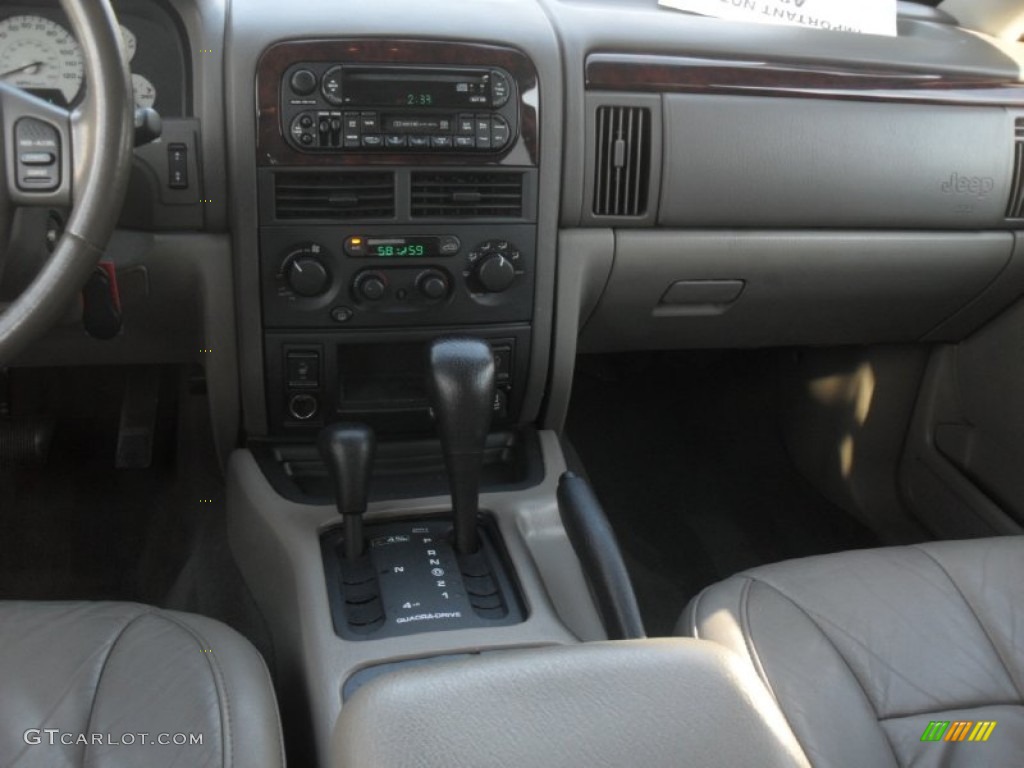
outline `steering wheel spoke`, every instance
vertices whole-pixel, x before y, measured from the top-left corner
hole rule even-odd
[[[8,200],[15,207],[32,206],[69,207],[72,202],[72,183],[73,137],[71,113],[23,91],[0,82],[0,119],[3,131],[2,145],[4,153],[4,183]]]

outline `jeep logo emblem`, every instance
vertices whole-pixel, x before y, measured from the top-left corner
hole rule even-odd
[[[969,176],[963,176],[955,171],[949,179],[941,183],[941,192],[948,194],[966,194],[981,198],[985,198],[995,190],[995,180],[991,177]]]

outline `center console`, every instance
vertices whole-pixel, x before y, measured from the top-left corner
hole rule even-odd
[[[308,440],[319,428],[335,419],[359,419],[386,435],[418,436],[431,432],[424,382],[426,343],[441,334],[466,333],[489,341],[498,360],[498,384],[492,402],[495,428],[512,427],[519,422],[529,369],[536,283],[538,182],[537,75],[529,59],[517,50],[490,45],[368,39],[280,42],[266,50],[258,65],[259,265],[269,434],[275,438]]]
[[[436,40],[366,37],[269,41],[255,51],[255,34],[244,42],[256,77],[255,146],[233,148],[240,197],[234,213],[252,224],[236,232],[243,300],[240,318],[247,449],[233,452],[228,467],[227,500],[230,547],[271,633],[291,762],[328,765],[331,731],[345,700],[370,677],[393,667],[609,637],[562,518],[555,492],[566,463],[556,434],[535,429],[547,383],[552,335],[558,178],[561,156],[557,47],[542,13],[531,6],[504,20],[521,29],[529,52],[493,43],[450,41],[436,28]],[[502,40],[500,10],[467,6],[467,27],[492,29],[489,40]],[[541,124],[548,139],[541,164]],[[237,27],[256,23],[239,13]]]

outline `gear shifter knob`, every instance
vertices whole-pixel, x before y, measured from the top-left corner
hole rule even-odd
[[[362,517],[367,508],[370,478],[375,450],[375,436],[371,428],[363,424],[342,422],[326,426],[320,433],[318,439],[318,448],[333,483],[338,511],[344,517],[345,533],[345,558],[351,560],[358,559],[364,552]]]
[[[490,425],[495,382],[495,366],[492,352],[487,342],[474,338],[444,338],[432,343],[429,350],[429,389],[450,481],[455,529],[455,547],[457,552],[464,554],[475,552],[478,547],[477,521],[479,488],[485,442]]]

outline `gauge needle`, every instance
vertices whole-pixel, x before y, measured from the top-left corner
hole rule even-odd
[[[6,78],[12,75],[16,74],[35,68],[41,68],[45,62],[35,61],[0,74],[0,78]]]

